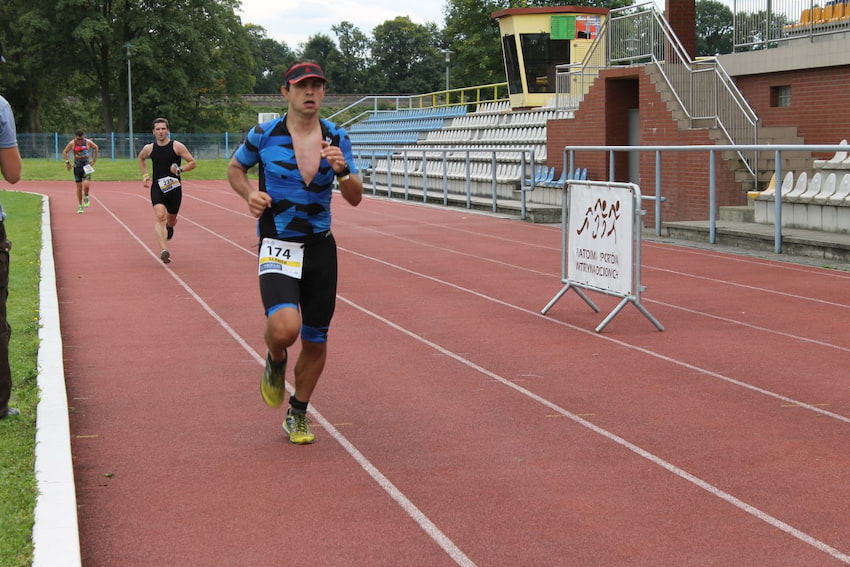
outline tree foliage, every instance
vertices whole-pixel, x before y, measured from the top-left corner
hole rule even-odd
[[[503,0],[448,0],[445,10],[446,23],[443,35],[445,44],[451,51],[453,75],[458,78],[462,78],[462,84],[488,84],[505,81],[505,73],[498,22],[491,17],[491,13],[505,8],[507,3]]]
[[[704,56],[731,53],[733,44],[733,13],[725,4],[717,0],[697,0],[696,5],[696,20],[697,56]]]
[[[245,25],[248,36],[248,42],[255,64],[255,82],[253,92],[258,93],[278,93],[283,80],[285,70],[297,59],[297,54],[284,43],[267,37],[266,31],[263,27],[249,23]]]
[[[95,106],[100,112],[99,120],[73,126],[96,131],[125,131],[129,107],[128,54],[131,65],[135,128],[148,129],[153,118],[167,115],[175,129],[192,131],[204,126],[204,108],[213,104],[226,104],[231,97],[253,89],[255,61],[250,51],[248,33],[235,13],[239,0],[150,0],[143,2],[128,0],[8,0],[0,30],[7,45],[15,44],[17,57],[10,59],[9,73],[20,78],[7,92],[12,92],[17,111],[24,116],[24,130],[38,130],[42,125],[42,120],[51,116],[47,105]]]
[[[444,89],[448,49],[451,88],[503,82],[505,74],[499,25],[491,14],[502,9],[564,5],[563,0],[444,0],[444,23],[420,25],[403,16],[382,22],[368,36],[347,20],[331,27],[332,36],[321,32],[310,37],[306,43],[293,48],[268,36],[263,26],[242,23],[236,14],[240,0],[5,0],[0,3],[0,35],[9,63],[0,66],[0,91],[13,104],[20,131],[61,130],[128,131],[128,58],[132,76],[133,130],[148,131],[153,117],[166,116],[176,131],[220,131],[230,127],[238,111],[245,108],[239,95],[246,93],[278,93],[286,70],[297,58],[315,59],[324,66],[334,92],[363,94],[376,93],[419,94]],[[717,0],[697,0],[697,38],[699,54],[731,51],[731,11]],[[631,5],[633,0],[571,0],[568,5],[613,8]],[[753,14],[750,19],[757,22],[761,15]]]
[[[376,92],[411,93],[422,93],[438,90],[442,84],[444,66],[442,62],[442,54],[438,49],[438,33],[435,25],[425,26],[414,23],[408,17],[402,16],[382,23],[374,28],[372,90]]]
[[[332,31],[336,34],[339,47],[338,69],[334,69],[335,78],[331,88],[336,92],[349,93],[367,93],[370,87],[368,71],[371,64],[371,43],[368,37],[349,21],[344,21],[332,27]]]

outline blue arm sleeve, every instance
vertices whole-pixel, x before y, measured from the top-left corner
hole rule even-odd
[[[248,133],[244,142],[239,147],[234,154],[235,159],[246,169],[249,169],[259,162],[259,150],[262,138],[262,134],[257,133],[257,128],[255,125]]]

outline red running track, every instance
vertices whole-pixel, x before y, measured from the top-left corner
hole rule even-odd
[[[93,183],[93,204],[84,215],[76,215],[72,183],[28,183],[21,188],[50,195],[83,561],[84,565],[559,565],[837,565],[850,562],[850,353],[848,273],[650,242],[643,246],[643,303],[667,329],[661,333],[629,305],[599,334],[592,330],[619,300],[591,293],[603,312],[594,314],[575,294],[566,294],[545,317],[538,312],[559,289],[559,229],[461,211],[368,198],[356,209],[334,199],[334,231],[340,247],[341,276],[328,365],[311,404],[318,443],[311,446],[290,446],[279,429],[283,411],[266,408],[259,395],[264,323],[256,283],[254,220],[225,182],[188,181],[168,266],[158,260],[149,200],[139,183]]]

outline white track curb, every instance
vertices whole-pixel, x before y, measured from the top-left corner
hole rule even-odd
[[[48,196],[42,195],[42,234],[40,300],[40,321],[38,359],[38,385],[40,389],[40,401],[38,405],[35,456],[35,469],[38,491],[33,532],[34,557],[32,567],[77,567],[81,565],[81,558],[68,412],[68,402],[66,390],[51,226]]]

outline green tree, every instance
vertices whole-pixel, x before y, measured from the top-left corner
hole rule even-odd
[[[214,127],[209,121],[216,114],[207,112],[211,104],[217,107],[240,106],[238,95],[252,91],[257,67],[251,52],[248,34],[235,12],[239,0],[156,0],[155,5],[147,3],[143,20],[147,25],[134,31],[130,40],[134,46],[133,77],[134,90],[138,84],[139,96],[139,120],[146,130],[150,128],[150,121],[157,116],[168,117],[174,131],[193,131]]]
[[[492,13],[506,7],[504,0],[448,0],[445,10],[446,17],[443,35],[445,46],[453,52],[450,56],[451,75],[456,78],[451,84],[467,86],[487,84],[505,81],[505,71],[503,59],[500,32],[498,22],[491,17]]]
[[[316,61],[323,67],[330,83],[334,84],[341,71],[338,64],[340,59],[340,53],[336,45],[331,37],[322,33],[318,33],[309,37],[307,42],[302,47],[301,58]]]
[[[412,94],[430,92],[441,89],[444,73],[443,55],[439,50],[438,38],[439,34],[435,24],[420,25],[403,16],[385,22],[375,27],[373,34],[373,43],[372,92],[387,92]]]
[[[784,26],[792,22],[781,13],[760,11],[758,12],[737,12],[735,20],[735,27],[733,44],[736,51],[748,51],[762,49],[775,46],[775,40],[782,37]]]
[[[285,70],[297,59],[297,54],[293,51],[283,42],[279,42],[271,38],[267,37],[265,28],[252,24],[245,24],[245,28],[248,35],[248,39],[252,54],[257,67],[253,93],[278,93],[283,81]]]
[[[338,69],[333,69],[336,76],[333,88],[336,92],[347,93],[369,93],[370,85],[368,71],[370,60],[370,42],[368,37],[350,22],[344,21],[332,27],[332,31],[336,34],[339,47],[339,57],[337,63]]]
[[[21,78],[9,87],[13,98],[18,101],[30,130],[37,130],[43,118],[56,119],[56,107],[71,104],[76,111],[92,107],[101,114],[97,127],[77,125],[88,130],[126,131],[128,110],[127,47],[129,43],[133,77],[134,126],[149,129],[151,118],[167,114],[175,129],[198,129],[210,115],[205,109],[211,105],[235,105],[233,96],[252,90],[255,64],[251,53],[247,34],[235,12],[239,0],[150,0],[143,2],[128,0],[8,0],[3,7],[11,19],[0,19],[4,39],[13,41],[21,58],[14,69]]]
[[[79,114],[79,107],[86,106],[89,101],[78,93],[79,85],[75,75],[69,68],[74,63],[75,49],[61,40],[56,28],[56,3],[45,0],[11,0],[0,4],[0,36],[3,40],[8,63],[0,65],[0,82],[5,97],[9,100],[16,112],[19,131],[40,131],[44,112],[54,110],[63,115]]]
[[[697,56],[708,56],[731,53],[733,45],[733,13],[725,4],[717,0],[696,0],[696,24]]]

